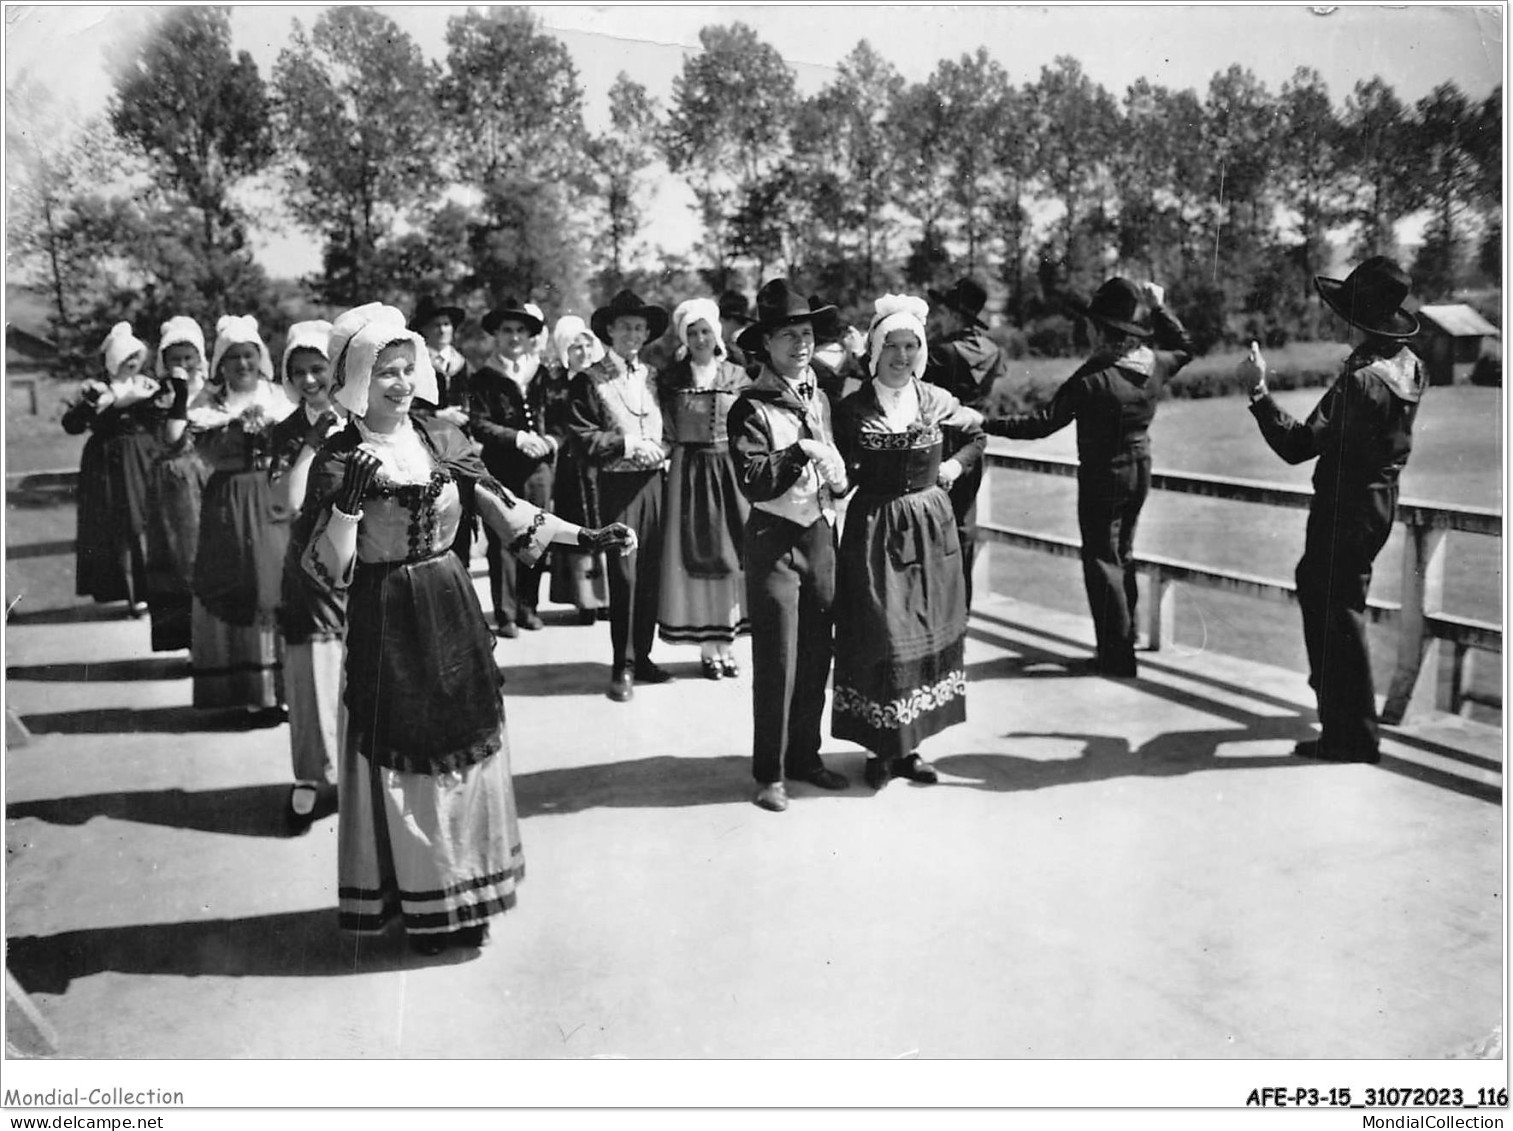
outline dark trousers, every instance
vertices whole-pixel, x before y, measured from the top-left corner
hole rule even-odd
[[[1095,632],[1099,662],[1110,674],[1135,674],[1135,618],[1138,596],[1133,546],[1137,520],[1150,489],[1150,461],[1146,459],[1099,469],[1079,482],[1078,511],[1084,581]]]
[[[539,602],[540,582],[545,570],[544,559],[535,564],[527,566],[505,550],[498,534],[485,524],[485,556],[487,561],[491,596],[497,620],[499,624],[516,622],[528,611],[535,611]]]
[[[1366,605],[1374,560],[1390,535],[1397,494],[1391,487],[1363,493],[1345,505],[1335,500],[1316,497],[1309,516],[1304,552],[1295,574],[1312,686],[1317,694],[1322,744],[1333,749],[1355,753],[1376,751],[1379,741],[1379,725],[1366,629]]]
[[[618,670],[649,659],[656,629],[660,588],[661,534],[661,511],[664,475],[659,471],[601,473],[598,477],[601,518],[604,524],[623,522],[637,534],[639,546],[635,554],[606,554],[606,567],[614,669]]]
[[[764,784],[805,775],[823,767],[819,754],[826,685],[832,661],[836,552],[834,528],[822,518],[806,528],[753,507],[745,531],[745,562],[748,611],[751,625],[753,704],[753,777]]]

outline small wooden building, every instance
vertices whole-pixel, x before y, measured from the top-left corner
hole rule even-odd
[[[1421,329],[1412,344],[1427,365],[1430,385],[1450,385],[1467,381],[1483,349],[1483,339],[1488,336],[1499,337],[1499,330],[1467,304],[1422,305],[1417,312]]]

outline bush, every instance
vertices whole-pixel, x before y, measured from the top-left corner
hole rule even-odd
[[[1472,385],[1486,387],[1502,387],[1501,351],[1499,342],[1494,340],[1486,342],[1470,373],[1469,380]]]
[[[1020,359],[1028,356],[1030,347],[1027,334],[1023,331],[1007,324],[1001,324],[992,328],[988,335],[998,346],[1004,356],[1010,359]]]
[[[1026,335],[1026,343],[1029,355],[1039,357],[1067,357],[1075,351],[1075,327],[1071,320],[1058,314],[1038,320]]]

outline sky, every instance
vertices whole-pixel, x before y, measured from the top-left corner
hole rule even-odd
[[[603,129],[608,120],[607,90],[622,69],[666,104],[685,55],[697,52],[700,27],[741,21],[751,25],[794,68],[801,93],[814,93],[833,77],[836,63],[864,37],[910,81],[923,81],[940,61],[987,47],[1016,85],[1032,81],[1060,55],[1074,55],[1089,76],[1119,98],[1135,79],[1203,93],[1213,75],[1236,63],[1250,69],[1270,91],[1277,91],[1298,66],[1317,69],[1340,105],[1356,82],[1380,75],[1406,103],[1451,80],[1471,99],[1481,99],[1502,81],[1505,64],[1504,8],[1496,4],[1203,5],[1010,4],[938,5],[530,5],[548,30],[568,47],[580,75],[588,129]],[[102,63],[104,47],[132,36],[146,14],[141,6],[5,5],[5,85],[27,76],[46,84],[85,115],[102,111],[111,90]],[[233,7],[233,48],[249,50],[266,79],[296,19],[308,28],[327,5],[246,4]],[[686,191],[667,183],[655,187],[649,243],[687,247],[697,227]],[[377,5],[415,40],[427,57],[443,59],[446,18],[466,6]],[[279,275],[315,270],[319,252],[308,235],[292,230],[263,241],[258,251],[268,269]]]

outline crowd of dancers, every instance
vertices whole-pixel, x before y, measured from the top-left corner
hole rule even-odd
[[[1194,354],[1159,285],[1110,279],[1083,308],[1095,349],[1043,410],[984,419],[982,409],[1007,367],[980,318],[987,292],[970,278],[941,293],[879,296],[866,332],[843,324],[834,307],[775,278],[756,297],[691,298],[669,312],[624,290],[583,320],[566,314],[550,329],[540,308],[507,297],[481,319],[493,351],[474,369],[454,345],[466,312],[428,295],[410,315],[377,302],[287,328],[277,368],[253,317],[222,316],[210,348],[194,319],[169,318],[151,348],[120,322],[102,345],[103,377],[86,381],[64,427],[92,431],[80,463],[78,592],[150,617],[153,650],[189,649],[194,705],[288,719],[293,779],[286,818],[295,832],[338,812],[340,921],[347,930],[379,931],[398,914],[417,952],[481,945],[524,872],[494,642],[541,630],[540,591],[610,629],[609,697],[619,703],[671,675],[651,659],[654,641],[698,648],[703,679],[739,678],[735,638],[750,634],[754,802],[770,812],[788,808],[787,781],[841,791],[852,784],[821,761],[821,715],[831,686],[831,734],[866,748],[865,784],[938,780],[919,745],[966,716],[965,638],[982,457],[988,434],[1030,439],[1077,423],[1083,572],[1097,641],[1089,672],[1125,679],[1136,674],[1133,530],[1150,483],[1149,426],[1162,383]],[[1270,401],[1258,352],[1246,361],[1264,437],[1289,460],[1321,455],[1334,477],[1328,522],[1353,506],[1379,513],[1405,459],[1422,372],[1403,344],[1405,280],[1373,260],[1342,281],[1319,280],[1323,300],[1368,334],[1318,412],[1300,424]],[[1299,585],[1324,734],[1299,754],[1331,760],[1374,760],[1376,733],[1368,663],[1360,673],[1364,587],[1342,607],[1335,572],[1359,581],[1379,546],[1317,548],[1313,521]],[[481,528],[494,622],[487,621],[468,568]],[[1395,441],[1341,452],[1338,439],[1383,434],[1375,413],[1389,415]],[[1373,465],[1353,496],[1341,466]]]

